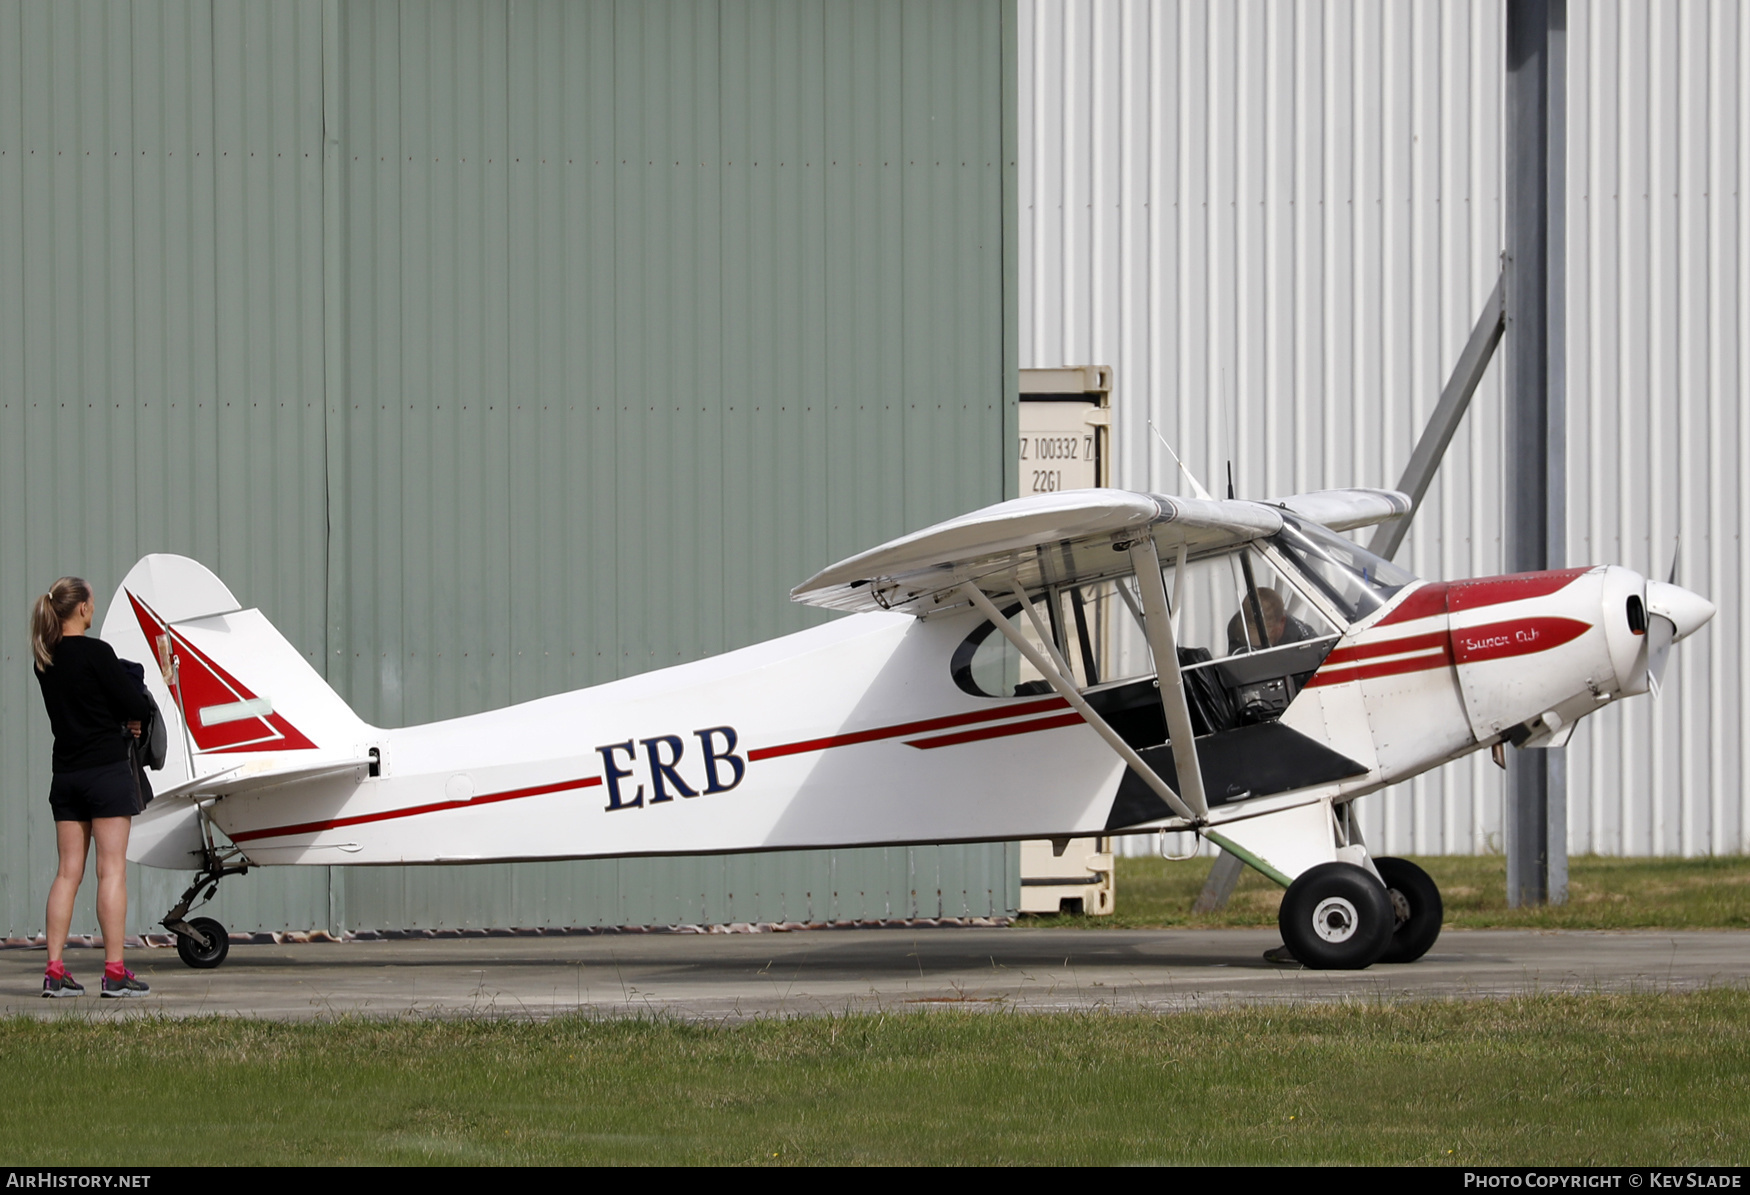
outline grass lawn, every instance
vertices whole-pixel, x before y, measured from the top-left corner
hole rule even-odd
[[[1750,856],[1685,859],[1583,856],[1570,859],[1570,899],[1564,906],[1510,910],[1505,903],[1505,856],[1415,857],[1441,889],[1447,927],[1479,928],[1490,927],[1589,929],[1665,928],[1669,929],[1750,928]],[[1156,858],[1117,859],[1116,912],[1110,917],[1028,917],[1021,923],[1044,926],[1072,925],[1137,928],[1176,926],[1274,926],[1283,889],[1247,868],[1226,909],[1212,915],[1189,912],[1213,864],[1209,858],[1175,863]]]
[[[757,1022],[732,1026],[582,1019],[279,1023],[240,1020],[0,1021],[0,1152],[6,1165],[577,1163],[1008,1163],[1747,1164],[1750,1152],[1750,993],[1723,990],[1681,995],[1544,996],[1502,1001],[1243,1009],[1171,1016],[931,1013]]]

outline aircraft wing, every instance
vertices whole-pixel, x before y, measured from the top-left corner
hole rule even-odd
[[[1162,571],[1163,558],[1204,554],[1274,535],[1282,529],[1286,511],[1341,531],[1409,513],[1408,497],[1391,491],[1343,490],[1307,494],[1273,503],[1176,497],[1111,489],[1087,489],[1023,498],[991,506],[905,536],[828,567],[792,591],[792,600],[847,611],[896,610],[920,616],[967,605],[978,608],[1135,774],[1181,817],[1200,824],[1209,812]],[[1135,573],[1150,653],[1155,662],[1164,717],[1183,794],[1176,791],[1086,701],[1056,647],[1039,650],[999,610],[987,589],[1027,610],[1041,641],[1051,641],[1028,595],[1053,586],[1082,585]]]
[[[1275,534],[1282,526],[1281,512],[1267,504],[1245,501],[1185,498],[1112,489],[1084,489],[1017,499],[978,510],[894,540],[826,568],[791,591],[794,601],[845,611],[900,610],[920,616],[965,603],[957,587],[987,577],[1016,578],[1029,593],[1048,584],[1086,584],[1132,571],[1126,545],[1149,530],[1163,556],[1184,547],[1196,554]]]
[[[1408,495],[1398,491],[1370,489],[1336,489],[1307,493],[1272,502],[1308,520],[1339,532],[1372,525],[1410,514],[1413,505]]]

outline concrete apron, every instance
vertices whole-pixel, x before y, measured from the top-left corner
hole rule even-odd
[[[153,988],[149,997],[125,1000],[98,997],[103,958],[97,950],[68,950],[66,963],[88,992],[78,999],[41,999],[42,949],[0,949],[0,1014],[81,1017],[226,1015],[282,1020],[418,1016],[656,1016],[709,1020],[956,1008],[985,1010],[1161,1012],[1251,1004],[1357,1000],[1470,999],[1553,992],[1668,992],[1750,984],[1750,932],[1446,930],[1430,954],[1415,964],[1323,973],[1263,961],[1261,953],[1281,940],[1268,930],[1176,930],[882,929],[720,935],[658,934],[456,939],[233,946],[224,966],[207,972],[186,968],[169,948],[131,950],[128,964]]]

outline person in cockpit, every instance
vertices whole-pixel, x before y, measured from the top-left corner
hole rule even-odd
[[[1315,637],[1313,630],[1304,623],[1288,615],[1283,599],[1274,589],[1260,588],[1255,592],[1265,620],[1267,637],[1260,637],[1250,597],[1242,601],[1240,612],[1235,614],[1228,624],[1228,655],[1264,650],[1262,645],[1272,647],[1304,641]]]

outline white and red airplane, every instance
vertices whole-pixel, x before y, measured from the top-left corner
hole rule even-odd
[[[364,724],[285,638],[195,560],[153,554],[130,570],[107,614],[102,636],[124,657],[158,661],[166,680],[147,669],[173,738],[155,802],[134,824],[131,860],[199,873],[165,921],[190,966],[219,966],[228,948],[222,925],[187,913],[221,878],[259,865],[438,864],[1072,837],[1158,830],[1195,832],[1287,887],[1279,920],[1288,949],[1307,966],[1345,968],[1420,958],[1440,931],[1440,894],[1426,874],[1407,861],[1370,857],[1351,811],[1354,799],[1482,748],[1560,746],[1583,715],[1657,684],[1671,645],[1706,624],[1715,607],[1697,594],[1614,565],[1428,584],[1334,533],[1407,515],[1406,496],[1379,490],[1329,490],[1266,503],[1092,489],[1008,501],[908,535],[822,570],[791,597],[852,616],[713,658],[444,722],[389,730]]]

